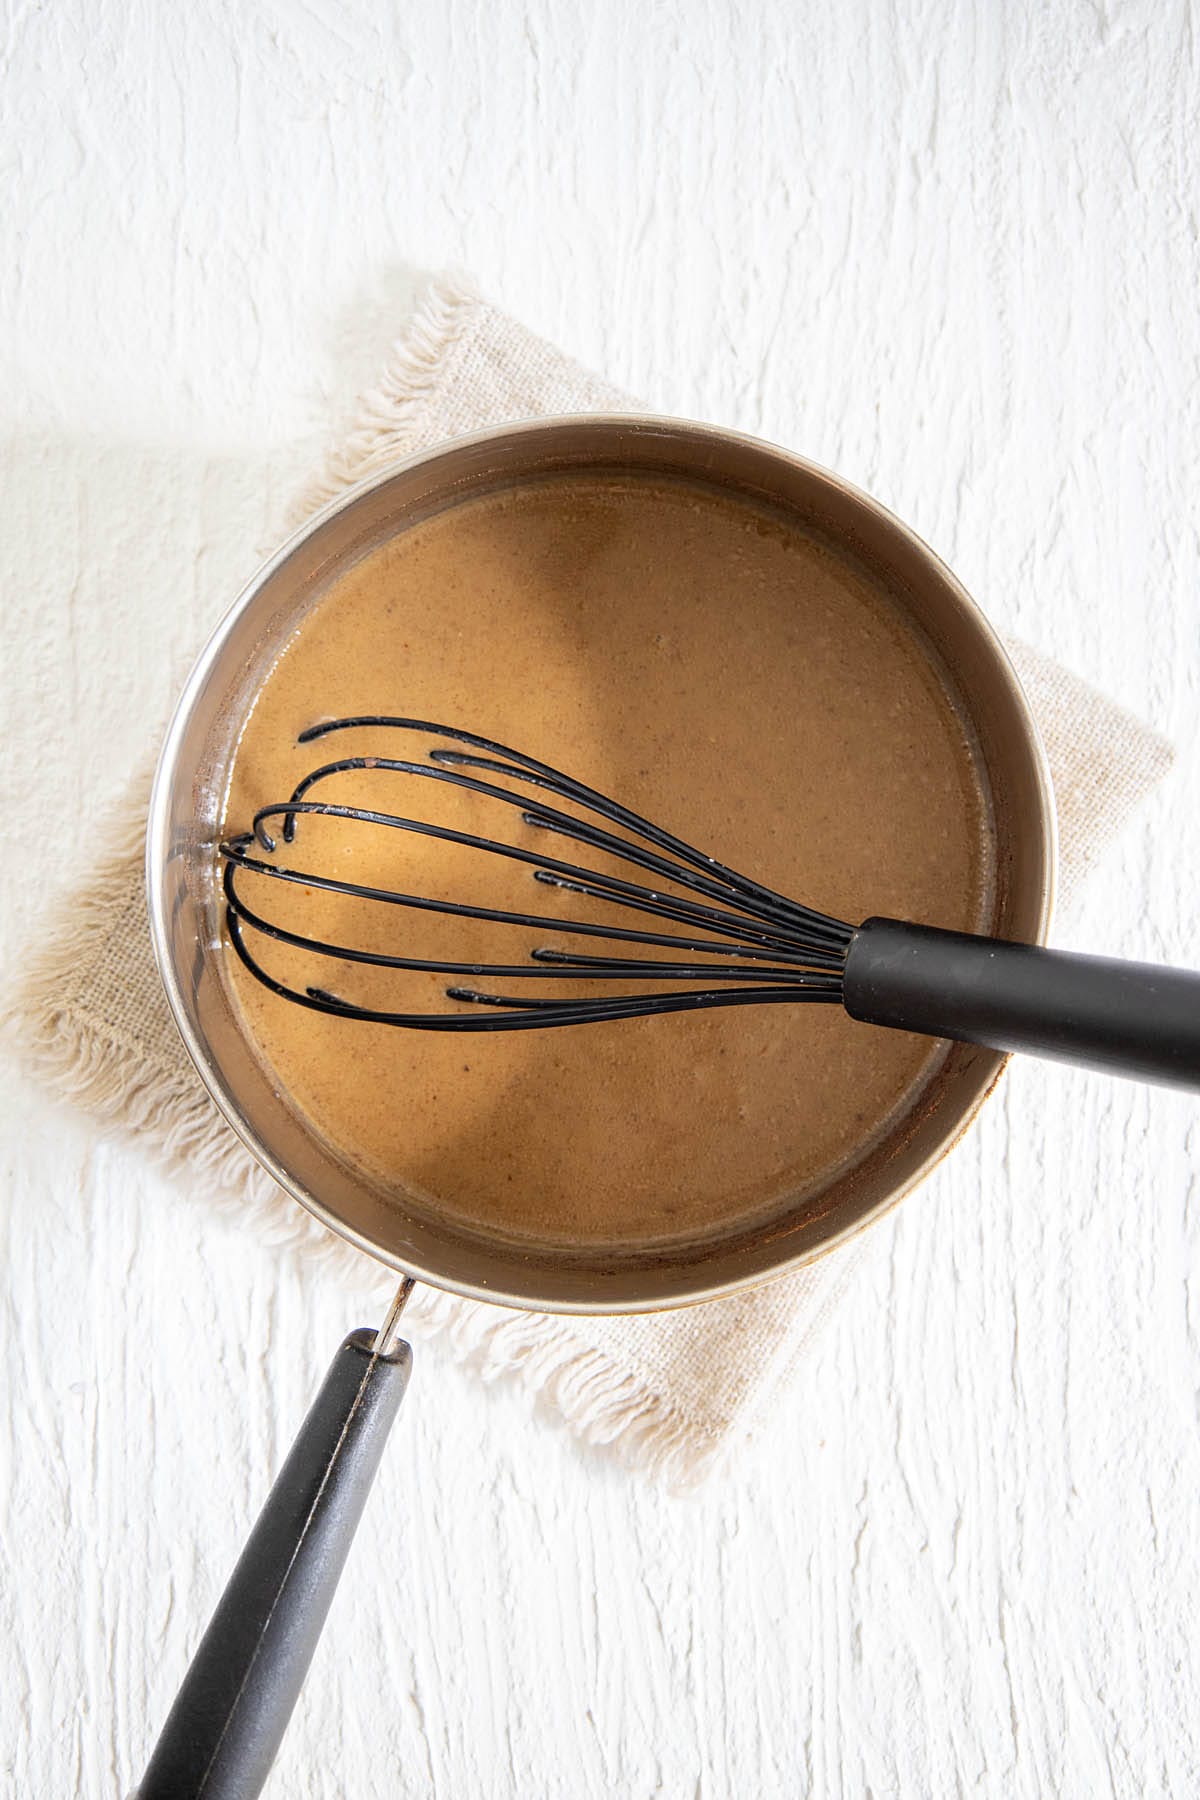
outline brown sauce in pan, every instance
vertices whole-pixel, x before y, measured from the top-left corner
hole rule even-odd
[[[581,474],[472,499],[408,529],[343,573],[319,599],[265,680],[242,735],[227,800],[226,829],[243,830],[257,806],[285,798],[308,769],[343,755],[416,756],[425,745],[366,731],[297,747],[297,731],[323,717],[400,713],[465,726],[567,770],[745,873],[852,923],[877,912],[970,930],[987,916],[989,817],[959,713],[899,606],[865,567],[782,517],[743,500],[664,480]],[[836,1006],[749,1007],[539,1032],[439,1035],[327,1017],[291,1005],[256,984],[231,954],[228,973],[251,1033],[283,1091],[343,1158],[396,1189],[489,1228],[578,1242],[639,1242],[723,1228],[816,1194],[833,1171],[860,1155],[930,1077],[942,1052],[930,1041],[856,1024]],[[630,923],[628,915],[541,889],[528,868],[410,835],[302,819],[291,860],[362,882],[521,910]],[[355,902],[262,880],[242,891],[275,920],[324,938],[421,957],[518,961],[552,936]],[[369,770],[326,782],[319,797],[427,818],[576,855],[441,785]],[[254,942],[264,968],[294,985],[320,984],[358,1003],[451,1010],[444,976],[381,974]]]

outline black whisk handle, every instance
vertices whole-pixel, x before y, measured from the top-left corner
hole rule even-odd
[[[856,930],[846,956],[843,990],[845,1010],[861,1021],[1086,1065],[1136,1079],[1200,1090],[1200,973],[1059,951],[873,917]]]

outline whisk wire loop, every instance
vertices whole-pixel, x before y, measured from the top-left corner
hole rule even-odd
[[[289,798],[258,809],[249,830],[220,843],[227,927],[231,945],[249,971],[273,993],[321,1012],[417,1029],[458,1031],[503,1030],[603,1022],[654,1014],[750,1004],[840,1001],[850,926],[752,881],[589,786],[491,739],[431,722],[379,714],[319,722],[300,734],[301,743],[361,728],[419,734],[469,748],[432,747],[425,762],[371,754],[339,758],[306,773]],[[535,881],[558,891],[688,927],[699,937],[406,893],[274,860],[280,846],[266,825],[278,818],[283,845],[294,843],[299,819],[307,815],[423,836],[531,866]],[[238,876],[277,880],[333,895],[427,913],[669,952],[667,957],[597,955],[540,944],[522,962],[443,960],[337,943],[271,920],[244,899]],[[526,983],[554,979],[576,983],[699,983],[683,989],[550,995],[494,993],[455,983],[443,992],[466,1011],[409,1011],[363,1005],[318,986],[294,987],[266,971],[247,943],[247,931],[297,950],[367,968]],[[649,876],[653,884],[403,813],[309,798],[317,784],[351,773],[377,772],[435,782],[517,810],[523,823]],[[540,792],[593,814],[602,825],[541,800]],[[533,797],[500,781],[540,791]]]

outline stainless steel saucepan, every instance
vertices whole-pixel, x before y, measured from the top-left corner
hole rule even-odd
[[[342,1345],[201,1643],[139,1789],[141,1800],[226,1799],[258,1793],[292,1710],[405,1383],[412,1355],[395,1333],[399,1310],[414,1279],[500,1305],[563,1312],[642,1312],[708,1300],[794,1269],[837,1245],[887,1210],[948,1151],[991,1089],[1005,1059],[980,1047],[955,1043],[913,1109],[821,1192],[741,1231],[686,1241],[656,1255],[643,1245],[568,1248],[475,1229],[350,1170],[290,1105],[248,1039],[227,978],[217,844],[237,737],[265,673],[314,602],[352,561],[417,521],[486,491],[573,470],[676,475],[769,502],[853,550],[883,577],[949,678],[974,728],[995,830],[995,896],[988,932],[1029,943],[1043,941],[1050,908],[1055,848],[1052,798],[1039,738],[1009,661],[987,622],[949,571],[917,537],[881,507],[828,472],[748,437],[669,419],[629,415],[554,419],[481,433],[395,465],[324,510],[269,561],[238,598],[199,658],[170,725],[153,789],[147,847],[147,885],[154,950],[172,1013],[207,1089],[253,1155],[303,1207],[403,1278],[382,1330],[353,1332]]]

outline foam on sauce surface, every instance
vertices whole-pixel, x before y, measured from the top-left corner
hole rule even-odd
[[[970,930],[986,917],[988,816],[960,718],[901,611],[872,574],[813,535],[751,503],[665,480],[580,474],[472,499],[408,529],[343,573],[319,599],[263,684],[236,752],[225,829],[244,830],[255,807],[285,798],[308,769],[342,755],[413,756],[415,745],[366,731],[299,747],[296,733],[323,717],[404,713],[476,730],[570,772],[748,875],[851,923],[876,912]],[[316,1015],[269,994],[229,955],[229,978],[252,1035],[281,1087],[343,1158],[396,1188],[483,1226],[576,1242],[650,1242],[737,1223],[810,1197],[912,1100],[941,1055],[930,1041],[859,1025],[834,1006],[749,1007],[540,1032],[434,1035]],[[295,861],[355,880],[522,910],[631,923],[629,914],[547,893],[522,866],[407,835],[304,819],[296,835]],[[292,928],[412,956],[517,961],[553,937],[385,908],[261,882],[244,893]],[[579,854],[442,787],[376,771],[339,776],[319,797],[430,818],[573,857]],[[276,947],[260,950],[264,967],[302,987],[314,981],[360,1003],[449,1008],[445,977],[376,975]]]

